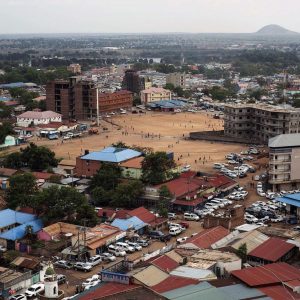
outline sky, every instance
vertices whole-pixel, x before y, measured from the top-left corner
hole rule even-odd
[[[300,6],[300,0],[0,0],[0,34],[25,33],[124,33],[177,32],[206,33],[231,33],[254,32],[267,24],[278,24],[288,29],[300,32],[300,20],[299,16]]]

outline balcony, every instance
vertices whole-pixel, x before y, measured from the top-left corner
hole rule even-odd
[[[271,175],[276,174],[278,175],[279,174],[288,174],[292,171],[290,169],[288,170],[272,169],[274,170],[269,170],[269,174],[273,174]]]
[[[271,160],[270,158],[269,163],[271,165],[285,164],[289,164],[291,163],[291,159],[285,159],[281,160],[277,159]]]

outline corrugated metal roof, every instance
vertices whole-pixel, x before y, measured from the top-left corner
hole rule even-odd
[[[32,214],[29,214],[16,211],[10,209],[7,209],[0,211],[0,228],[8,226],[16,223],[21,224],[31,221],[37,218],[36,217],[36,216]]]
[[[179,266],[170,273],[170,274],[174,276],[178,276],[182,277],[195,279],[200,280],[204,280],[215,279],[217,278],[215,274],[211,271],[209,270],[199,269],[191,267],[185,266]]]
[[[231,298],[226,294],[221,292],[216,288],[212,286],[208,283],[206,282],[202,282],[202,283],[195,285],[191,285],[164,293],[162,294],[168,299],[193,300],[197,299],[214,300],[218,299],[219,300],[231,300]]]
[[[139,230],[140,229],[148,225],[145,223],[137,217],[135,216],[134,216],[128,219],[115,219],[112,223],[111,225],[117,227],[122,230],[125,231],[126,231],[129,229]]]
[[[81,159],[87,160],[91,160],[107,162],[111,162],[118,163],[137,157],[141,156],[142,153],[131,149],[127,149],[111,147],[108,147],[104,149],[104,150],[96,152],[92,152],[86,155],[82,156],[81,155]]]
[[[179,266],[179,263],[178,263],[174,260],[166,255],[164,255],[155,259],[151,262],[152,264],[153,265],[164,271],[168,273],[170,272]]]
[[[222,293],[224,293],[230,297],[230,299],[234,300],[255,298],[257,297],[264,296],[264,292],[263,294],[260,290],[254,288],[250,288],[246,286],[243,284],[235,284],[227,286],[218,288],[218,290]]]
[[[260,245],[250,252],[249,251],[248,255],[260,258],[268,261],[275,262],[277,261],[286,254],[294,248],[296,247],[296,246],[290,243],[288,243],[281,239],[277,238],[271,237]]]
[[[276,285],[278,286],[271,286],[260,288],[260,292],[261,290],[262,292],[270,297],[274,300],[294,299],[300,299],[300,295],[291,291],[281,285]]]
[[[37,219],[23,224],[5,232],[0,234],[0,238],[3,239],[7,240],[11,240],[15,241],[16,240],[21,239],[25,236],[26,232],[26,227],[28,226],[32,226],[33,233],[35,233],[39,231],[43,228],[43,224],[41,220],[39,219]]]
[[[156,291],[158,293],[162,293],[183,287],[188,286],[199,283],[199,281],[194,279],[181,277],[173,276],[169,276],[168,278],[156,285],[152,287],[152,290]]]
[[[288,194],[283,197],[276,198],[276,200],[284,203],[298,207],[300,207],[300,193],[296,193],[294,194]]]
[[[300,146],[300,134],[298,133],[294,133],[292,134],[282,134],[269,139],[269,141],[268,145],[270,148],[285,147],[293,147]]]
[[[169,275],[158,268],[152,265],[148,267],[137,273],[133,275],[133,279],[134,278],[143,284],[150,287],[156,285],[162,281],[169,277]]]
[[[253,287],[279,283],[283,281],[289,281],[297,279],[300,279],[300,270],[286,263],[275,263],[262,266],[249,268],[233,271],[231,274],[239,279],[248,285]]]
[[[221,226],[217,226],[212,228],[203,230],[193,237],[188,239],[186,243],[191,243],[195,245],[200,248],[209,248],[210,246],[218,241],[223,238],[230,233],[229,230]]]

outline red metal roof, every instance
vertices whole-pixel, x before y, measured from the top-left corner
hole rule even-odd
[[[51,173],[43,172],[32,172],[33,176],[37,178],[38,179],[42,179],[46,180],[50,178],[51,176],[56,175],[54,176],[59,176],[59,175]]]
[[[93,291],[93,292],[86,294],[80,297],[81,300],[85,300],[98,299],[104,298],[108,296],[112,296],[120,293],[135,289],[140,288],[140,286],[134,284],[128,285],[116,283],[107,283]]]
[[[251,256],[257,257],[265,260],[273,262],[277,262],[282,257],[294,248],[297,247],[293,244],[289,243],[279,238],[277,238],[271,237],[260,245],[251,251],[249,254]]]
[[[176,289],[190,285],[197,284],[200,282],[194,279],[182,277],[172,276],[170,276],[164,280],[156,285],[151,287],[151,289],[158,293],[163,293],[172,290]]]
[[[279,283],[293,280],[300,279],[300,270],[286,263],[275,263],[262,266],[249,268],[233,271],[231,274],[245,283],[249,286],[253,287],[257,286],[261,286]]]
[[[195,245],[200,248],[208,248],[213,244],[223,238],[229,234],[229,230],[221,226],[217,226],[209,229],[206,229],[202,231],[196,235],[190,238],[185,242],[188,243],[192,243]]]
[[[164,255],[157,258],[152,261],[152,264],[157,267],[163,271],[167,272],[168,273],[170,272],[179,266],[179,264],[174,260],[166,255]]]
[[[204,186],[209,186],[208,182],[203,179],[198,178],[194,178],[188,177],[190,178],[184,178],[180,177],[180,178],[175,179],[160,185],[156,186],[157,189],[164,185],[168,187],[169,191],[177,198],[181,197],[189,193],[200,190]]]
[[[155,221],[156,217],[155,215],[145,208],[144,207],[141,207],[137,208],[128,212],[128,215],[132,216],[136,216],[137,217],[145,223],[149,224]]]
[[[283,287],[280,283],[280,285],[264,287],[259,289],[262,292],[273,299],[274,300],[294,299],[300,299],[300,294],[295,293],[290,289]]]
[[[186,206],[196,206],[203,202],[205,200],[201,198],[194,200],[180,200],[178,199],[173,202],[174,204]]]

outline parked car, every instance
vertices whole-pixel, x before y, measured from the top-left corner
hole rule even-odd
[[[180,237],[182,238],[179,238],[175,241],[180,244],[181,244],[187,241],[188,237]]]
[[[185,229],[189,228],[189,223],[185,222],[179,222],[179,226],[180,225],[185,228],[187,228]]]
[[[64,284],[66,281],[66,276],[62,274],[58,274],[57,276],[57,280],[59,285],[62,284]]]
[[[106,252],[105,252],[101,254],[100,255],[103,261],[112,262],[116,260],[116,258],[113,254]]]
[[[197,221],[199,220],[199,216],[194,213],[184,213],[184,219],[187,220],[193,221]]]
[[[137,243],[128,241],[127,244],[131,247],[132,247],[137,251],[141,251],[142,250],[142,246]]]
[[[66,269],[70,269],[73,268],[73,264],[65,260],[58,260],[60,261],[56,261],[54,264],[55,266]]]
[[[152,231],[150,232],[149,233],[149,237],[155,239],[159,239],[161,241],[165,241],[163,242],[170,240],[171,236],[170,235],[166,235],[160,231]]]
[[[90,256],[89,263],[93,266],[95,266],[101,263],[102,261],[101,257],[100,255],[96,255],[91,257]]]
[[[101,282],[100,281],[99,275],[95,274],[97,275],[93,275],[91,278],[87,278],[82,284],[84,286],[92,285],[92,284],[96,282],[97,284]]]
[[[169,230],[169,234],[173,236],[174,236],[178,235],[182,232],[180,228],[176,227],[171,227]]]
[[[132,253],[135,252],[135,248],[131,246],[130,247],[127,243],[121,242],[117,242],[116,245],[119,249],[124,250],[124,251]]]
[[[121,256],[126,256],[126,251],[119,249],[117,246],[113,245],[109,245],[108,247],[108,251],[118,257]]]
[[[6,252],[7,250],[7,248],[1,245],[0,246],[0,252]]]
[[[147,240],[139,239],[135,242],[138,244],[142,246],[143,247],[148,247],[149,246],[149,242]]]
[[[19,294],[15,295],[9,298],[9,300],[27,300],[27,299],[26,295],[22,294]]]
[[[177,216],[176,215],[175,213],[168,213],[168,219],[173,220],[175,220]]]
[[[77,270],[78,270],[82,271],[87,272],[92,270],[92,265],[90,263],[80,262],[76,262],[74,265],[74,269]]]
[[[44,289],[44,284],[40,283],[36,284],[35,284],[29,287],[25,292],[26,297],[29,298],[36,297],[40,291],[41,292],[44,291],[45,287]]]

